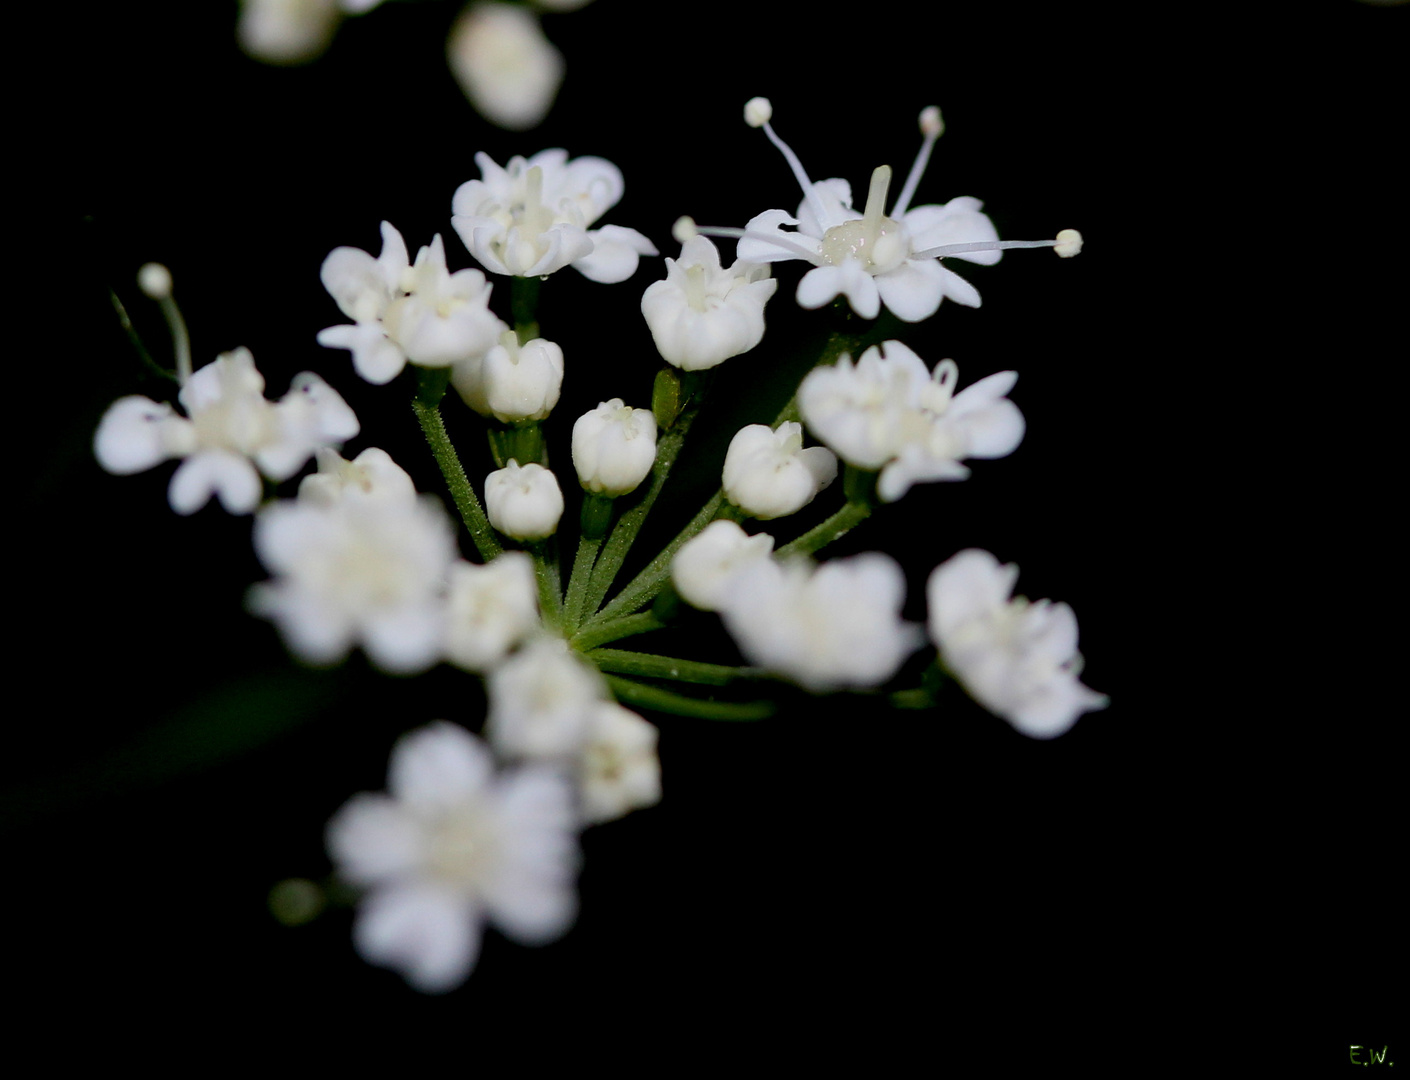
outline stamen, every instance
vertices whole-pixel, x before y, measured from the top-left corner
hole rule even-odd
[[[1055,252],[1059,257],[1068,258],[1076,255],[1081,251],[1083,243],[1081,233],[1073,229],[1064,229],[1057,234],[1055,248]]]
[[[672,228],[671,233],[674,239],[682,245],[699,233],[693,218],[683,215],[677,219]]]
[[[1036,241],[993,241],[943,245],[910,254],[910,259],[938,258],[974,252],[1016,249],[1026,249],[1067,246],[1068,242],[1059,239]],[[1067,257],[1076,254],[1076,250],[1069,250]],[[1080,251],[1080,236],[1077,247]]]
[[[774,131],[769,123],[772,113],[771,104],[765,98],[754,98],[747,103],[745,109],[746,122],[755,127],[762,127],[766,135],[784,156],[822,228],[827,228],[829,223],[825,208],[813,189],[813,185],[796,154]]]
[[[945,128],[938,107],[930,106],[922,111],[919,118],[919,125],[924,138],[923,144],[912,167],[895,206],[892,211],[892,217],[898,219],[907,212],[911,200],[929,161],[934,143]]]
[[[816,266],[828,265],[827,261],[817,252],[791,239],[785,234],[770,234],[730,227],[694,226],[695,234],[737,239],[752,239],[787,249],[795,253],[796,257],[801,258]]]
[[[172,296],[172,276],[164,265],[149,262],[139,269],[138,284],[146,296],[159,302],[160,308],[172,335],[179,386],[184,388],[192,375],[192,361],[188,330],[178,307]]]

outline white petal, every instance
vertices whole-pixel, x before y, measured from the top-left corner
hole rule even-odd
[[[232,514],[251,513],[259,503],[261,492],[260,477],[251,462],[242,456],[224,450],[206,450],[189,457],[177,470],[170,483],[168,494],[170,505],[178,514],[189,515],[203,507],[213,494],[218,496],[225,509]]]
[[[165,460],[169,455],[164,431],[174,424],[183,425],[188,422],[177,416],[171,406],[136,395],[122,398],[109,407],[101,420],[94,439],[94,453],[101,466],[111,474],[126,475],[141,472]]]
[[[979,293],[971,284],[961,277],[943,266],[939,266],[942,277],[942,284],[944,295],[957,302],[966,306],[977,307],[981,306],[981,299]]]
[[[907,322],[919,322],[936,313],[944,294],[944,271],[937,260],[908,260],[899,267],[888,273],[876,276],[875,282],[882,301],[897,317]]]
[[[430,809],[454,807],[483,789],[493,774],[493,761],[490,753],[483,743],[461,727],[441,720],[407,734],[398,741],[391,757],[388,774],[388,791],[396,799],[419,809]]]
[[[636,271],[640,255],[657,255],[658,251],[648,238],[635,230],[613,225],[608,225],[587,234],[592,238],[594,246],[590,254],[578,258],[571,264],[590,280],[608,284],[624,281]]]
[[[398,970],[414,988],[427,993],[447,992],[462,984],[473,969],[478,956],[481,932],[479,912],[472,902],[431,886],[416,884],[377,890],[361,904],[354,929],[355,943],[360,954],[369,962]]]

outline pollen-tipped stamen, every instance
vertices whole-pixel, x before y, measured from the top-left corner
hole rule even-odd
[[[928,164],[935,141],[945,129],[937,106],[929,106],[920,113],[919,124],[925,139],[910,171],[892,212],[892,217],[898,219],[906,213],[921,178]]]
[[[1081,250],[1081,237],[1075,230],[1063,230],[1056,239],[1036,241],[988,241],[943,245],[912,253],[911,259],[938,258],[984,251],[998,251],[1016,249],[1032,249],[1050,247],[1056,249],[1060,257],[1071,257]]]
[[[188,330],[178,306],[172,296],[172,278],[166,267],[156,263],[147,263],[139,270],[138,279],[139,286],[148,297],[157,301],[172,335],[179,386],[184,387],[191,378],[193,369]]]
[[[769,139],[784,156],[819,222],[825,228],[828,222],[826,210],[814,190],[813,185],[796,154],[790,148],[774,131],[769,120],[765,117],[760,125]],[[747,120],[752,124],[752,120],[766,115],[764,111],[757,110],[752,118],[746,113]],[[751,105],[758,101],[767,106],[767,99],[751,99]],[[767,116],[771,116],[771,106],[767,110]]]

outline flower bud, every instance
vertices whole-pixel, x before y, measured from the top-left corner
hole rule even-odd
[[[540,338],[533,339],[520,346],[514,330],[506,330],[484,357],[478,375],[478,392],[472,395],[462,390],[462,396],[470,406],[505,423],[542,420],[547,417],[559,398],[564,370],[563,351],[557,344]],[[463,367],[452,370],[452,379],[459,390],[465,380],[456,377]]]
[[[802,424],[789,421],[774,431],[763,425],[750,425],[740,430],[730,444],[723,469],[723,486],[729,501],[754,517],[765,520],[794,514],[812,500],[819,491],[831,483],[837,475],[837,457],[824,447],[802,448]]]
[[[581,484],[587,491],[612,497],[624,495],[634,490],[649,474],[655,461],[657,424],[651,410],[626,407],[622,399],[614,398],[580,417],[574,427],[572,442],[573,459]]]
[[[556,478],[552,472],[534,462],[520,467],[516,460],[511,459],[505,468],[491,473],[485,483],[485,508],[492,526],[506,536],[520,540],[544,539],[555,532],[564,509],[564,500]]]

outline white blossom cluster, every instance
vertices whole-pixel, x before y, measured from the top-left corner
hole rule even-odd
[[[381,386],[416,368],[415,410],[478,560],[463,558],[454,518],[383,450],[369,447],[348,461],[336,449],[361,432],[357,419],[331,385],[306,372],[278,404],[264,400],[262,378],[243,349],[179,379],[182,409],[133,396],[114,403],[95,434],[96,458],[112,473],[132,473],[180,457],[169,493],[174,510],[191,514],[215,494],[232,513],[255,513],[252,543],[270,578],[250,588],[249,609],[274,623],[294,656],[313,665],[337,664],[358,648],[381,670],[411,676],[443,663],[483,678],[488,704],[481,737],[445,720],[410,732],[392,750],[386,793],[354,796],[328,824],[327,846],[341,878],[365,891],[353,931],[360,954],[430,993],[454,989],[474,969],[484,924],[530,945],[561,937],[574,921],[579,830],[656,803],[662,795],[656,729],[621,701],[666,714],[737,717],[752,705],[690,696],[690,685],[779,678],[813,693],[893,691],[925,665],[921,696],[947,675],[981,705],[1030,737],[1057,736],[1107,699],[1081,684],[1076,621],[1068,605],[1012,597],[1017,571],[977,548],[958,552],[929,575],[927,626],[905,620],[906,569],[882,551],[817,562],[815,553],[921,483],[969,479],[968,461],[1009,456],[1026,433],[1012,370],[988,374],[961,390],[954,360],[928,364],[899,339],[863,347],[864,334],[817,362],[778,421],[741,426],[722,459],[719,494],[629,583],[615,579],[683,444],[719,365],[762,345],[766,307],[779,287],[768,264],[797,258],[809,263],[795,294],[806,310],[836,302],[871,320],[884,304],[907,323],[934,316],[944,296],[975,307],[979,294],[940,262],[951,255],[992,264],[1006,247],[1052,246],[1065,257],[1081,246],[1075,233],[1040,242],[1002,242],[974,198],[910,208],[941,123],[936,109],[921,113],[922,152],[889,211],[890,168],[876,170],[861,212],[843,179],[813,183],[770,125],[769,103],[754,98],[745,115],[783,151],[805,194],[796,214],[767,209],[742,229],[699,229],[683,218],[672,232],[683,248],[641,296],[640,312],[662,362],[646,406],[612,395],[571,422],[572,474],[551,469],[545,441],[575,350],[541,336],[515,300],[516,327],[496,316],[490,274],[521,290],[569,266],[599,284],[626,282],[657,249],[642,232],[599,222],[626,190],[616,165],[552,148],[499,166],[486,155],[451,200],[450,227],[482,269],[451,270],[440,234],[411,259],[401,234],[384,220],[380,255],[340,246],[322,262],[321,281],[346,320],[317,334],[319,344],[350,351],[356,375]],[[744,662],[736,668],[607,645],[699,616],[672,597],[720,619]],[[440,415],[458,397],[487,437],[497,468],[488,469],[452,443]],[[294,498],[265,498],[260,479],[288,481],[315,457]],[[143,271],[171,320],[170,279]],[[710,234],[736,238],[738,257],[727,269]],[[581,505],[576,555],[559,539]],[[822,521],[791,530],[787,520],[807,511]],[[795,534],[782,543],[749,520]]]

